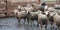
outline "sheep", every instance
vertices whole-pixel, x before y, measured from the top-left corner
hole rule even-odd
[[[17,7],[19,11],[26,11],[25,7],[23,7],[19,5],[18,7]]]
[[[48,6],[47,5],[44,7],[44,11],[47,11],[48,10]]]
[[[49,11],[44,11],[45,15],[48,15]]]
[[[36,11],[40,10],[40,5],[38,4],[32,3],[34,10]]]
[[[26,11],[25,7],[21,7],[21,11]]]
[[[28,2],[27,7],[24,8],[28,11],[34,11],[34,9],[31,4],[29,4]]]
[[[20,11],[17,9],[15,9],[14,12],[15,14]]]
[[[38,14],[38,23],[37,27],[40,23],[41,29],[42,30],[42,26],[45,25],[47,25],[45,27],[47,28],[48,17],[44,14],[42,14],[41,10]]]
[[[42,2],[40,5],[40,9],[43,13],[46,9],[47,10],[48,7],[45,2]]]
[[[19,11],[18,9],[14,9],[13,11],[15,16],[16,16]]]
[[[36,12],[30,12],[29,10],[28,15],[29,21],[31,21],[31,26],[32,24],[32,23],[34,20],[38,21],[38,11]]]
[[[50,23],[51,23],[51,28],[53,25],[54,21],[53,16],[55,15],[55,11],[49,11],[47,16]],[[50,29],[52,30],[52,28]]]
[[[60,14],[56,13],[53,18],[54,20],[54,24],[55,22],[59,30],[60,24]]]
[[[22,7],[21,5],[17,5],[19,6],[17,7],[19,11],[26,11],[26,7]]]
[[[24,25],[27,17],[27,12],[25,11],[19,11],[21,12],[17,12],[16,17],[18,19],[18,23],[22,20],[20,19],[24,19]]]
[[[17,8],[20,12],[21,11],[21,7],[23,6],[19,5],[18,4]]]
[[[51,23],[51,25],[52,25],[54,21],[53,18],[54,15],[56,11],[57,10],[52,7],[49,7],[48,10],[49,11],[47,17],[48,15],[48,18]]]
[[[51,23],[55,21],[53,21],[53,15],[56,13],[52,12],[50,12],[48,13],[49,21],[51,21]]]
[[[51,12],[52,11],[48,12],[49,17],[48,15],[48,17],[52,19],[49,19],[52,23],[53,19],[52,17],[55,15],[55,11]]]
[[[44,11],[48,10],[48,6],[44,3],[38,4],[33,3],[32,5],[33,5],[35,11],[36,11],[40,10],[44,12]]]

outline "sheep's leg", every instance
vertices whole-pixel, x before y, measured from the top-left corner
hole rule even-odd
[[[20,21],[20,19],[18,19],[18,24]]]
[[[31,27],[32,25],[32,20],[31,22]]]
[[[18,21],[18,24],[20,22],[20,18],[16,17]]]
[[[42,30],[42,27],[40,23],[40,30]]]
[[[48,21],[46,21],[45,28],[47,30],[47,27]]]
[[[28,22],[29,25],[29,20],[27,20]]]
[[[32,23],[33,21],[31,19],[31,26],[33,26]]]
[[[34,21],[33,19],[32,24],[34,27]]]
[[[29,18],[27,18],[27,21],[29,25]]]
[[[45,29],[47,30],[47,25],[46,23]]]
[[[37,20],[37,27],[39,27],[39,22]]]
[[[24,25],[26,21],[26,18],[24,18]]]
[[[52,22],[51,24],[51,30],[52,30]]]
[[[59,28],[56,29],[59,30]]]
[[[51,30],[52,30],[52,27],[53,23],[51,21]]]
[[[59,30],[59,28],[58,24],[56,24],[58,28],[56,29]]]
[[[42,30],[42,23],[41,21],[40,28],[41,26],[40,30]]]

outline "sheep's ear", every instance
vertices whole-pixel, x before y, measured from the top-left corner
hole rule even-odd
[[[48,9],[48,6],[45,6],[44,9]]]

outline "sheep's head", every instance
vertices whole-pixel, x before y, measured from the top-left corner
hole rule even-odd
[[[15,15],[18,11],[19,12],[16,8],[14,11]]]
[[[30,7],[32,5],[29,3],[28,2],[27,7]]]
[[[17,8],[20,9],[21,9],[21,6],[19,4]]]
[[[47,11],[43,12],[47,15],[48,15],[49,11]]]
[[[30,11],[27,11],[27,14],[30,14]]]
[[[44,10],[48,10],[48,6],[46,6],[45,5]]]

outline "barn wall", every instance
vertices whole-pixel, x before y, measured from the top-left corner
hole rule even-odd
[[[14,16],[13,11],[15,9],[17,9],[18,5],[25,6],[28,4],[26,3],[39,3],[39,0],[7,0],[7,16]]]
[[[5,17],[6,15],[5,16],[6,10],[6,0],[0,0],[0,17]]]
[[[38,3],[43,2],[41,0],[0,0],[0,17],[5,17],[6,15],[9,16],[14,16],[14,15],[13,11],[15,8],[16,10],[18,5],[25,6],[28,4],[26,3]],[[48,6],[54,6],[54,4],[60,4],[60,0],[55,1],[57,2],[48,1],[46,2]],[[7,1],[7,3],[5,2]],[[6,13],[8,14],[5,14]]]
[[[15,8],[16,10],[18,5],[25,6],[28,4],[26,3],[38,3],[43,1],[40,0],[7,0],[7,9],[8,7],[7,12],[7,16],[14,16],[13,11]],[[53,6],[59,1],[44,1],[46,2],[48,6]]]

